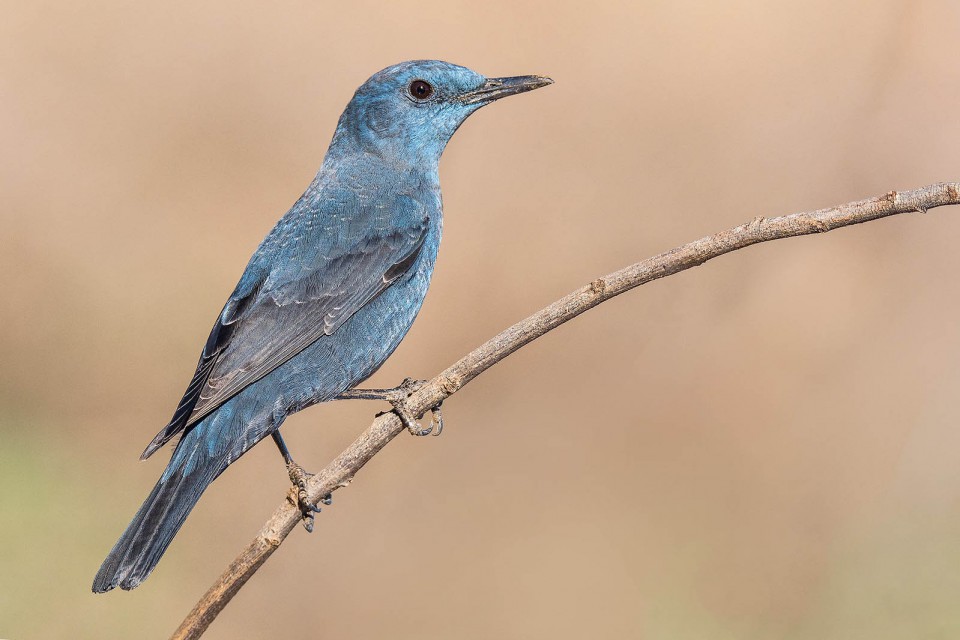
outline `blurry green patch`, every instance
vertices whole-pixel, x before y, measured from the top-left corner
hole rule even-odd
[[[810,616],[803,632],[791,637],[825,639],[867,638],[878,640],[907,638],[952,639],[960,637],[960,569],[960,519],[954,514],[941,512],[924,512],[901,513],[848,541],[837,555],[834,571],[822,592],[818,607]]]
[[[821,578],[809,583],[810,591],[796,610],[785,612],[771,592],[767,608],[761,607],[749,614],[722,606],[705,597],[703,566],[709,566],[718,550],[707,543],[686,545],[655,572],[661,582],[643,587],[646,594],[642,615],[645,637],[678,639],[763,640],[770,638],[789,640],[897,640],[911,638],[952,640],[960,636],[960,518],[947,504],[928,510],[903,505],[886,516],[835,541]],[[730,591],[757,589],[746,574],[741,580],[728,580]],[[791,585],[771,584],[771,591],[787,589]]]
[[[99,609],[106,603],[97,601],[89,586],[97,566],[112,542],[104,537],[103,521],[118,521],[128,514],[115,513],[121,508],[110,500],[111,479],[101,463],[103,452],[92,452],[86,447],[80,432],[68,441],[49,435],[71,433],[70,428],[53,429],[29,420],[15,420],[8,416],[0,418],[3,445],[0,449],[0,582],[0,638],[79,638],[126,637],[143,628],[143,620],[105,620]]]

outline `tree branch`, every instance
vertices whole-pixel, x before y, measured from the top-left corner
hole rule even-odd
[[[420,388],[408,399],[408,407],[414,415],[420,416],[452,395],[477,376],[518,349],[573,318],[609,299],[648,282],[680,272],[727,253],[766,241],[823,232],[902,213],[923,212],[938,206],[960,204],[960,182],[936,184],[906,192],[892,191],[882,196],[815,211],[772,218],[759,217],[746,224],[702,238],[597,279],[502,332],[452,365]],[[289,496],[267,522],[253,541],[245,548],[201,599],[172,636],[176,640],[198,639],[227,603],[280,545],[300,521],[300,511]],[[314,504],[323,496],[349,484],[356,473],[391,440],[405,429],[394,412],[378,416],[364,433],[324,469],[308,481],[309,500]]]

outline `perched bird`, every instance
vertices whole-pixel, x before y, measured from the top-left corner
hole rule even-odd
[[[147,578],[207,486],[253,445],[272,435],[285,459],[292,482],[298,486],[304,520],[312,524],[311,507],[305,503],[304,480],[308,476],[291,457],[278,432],[286,416],[317,403],[348,396],[389,399],[412,432],[423,434],[402,408],[403,389],[361,391],[353,388],[374,373],[397,347],[421,308],[433,271],[441,237],[442,213],[438,161],[450,138],[469,115],[495,100],[551,84],[549,77],[527,76],[489,79],[469,69],[441,61],[411,61],[389,67],[372,76],[356,92],[340,118],[322,166],[310,186],[261,243],[222,310],[206,342],[195,373],[169,424],[161,430],[141,455],[144,460],[177,435],[181,436],[165,471],[103,563],[93,582],[93,592],[134,588]]]

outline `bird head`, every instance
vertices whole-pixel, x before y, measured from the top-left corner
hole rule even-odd
[[[437,163],[448,141],[468,116],[480,108],[501,98],[553,84],[551,79],[539,76],[487,78],[467,68],[442,61],[421,60],[399,63],[376,73],[358,89],[341,117],[331,147],[341,153],[374,153],[396,164]]]

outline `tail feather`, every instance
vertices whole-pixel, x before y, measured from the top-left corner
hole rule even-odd
[[[188,464],[192,455],[180,456],[183,452],[179,451],[174,454],[169,467],[151,492],[127,528],[104,561],[93,582],[93,592],[100,593],[108,591],[118,586],[122,589],[129,590],[139,586],[150,574],[206,488],[222,472],[226,465],[212,464]]]

